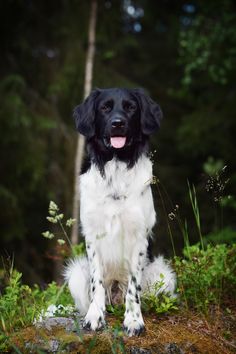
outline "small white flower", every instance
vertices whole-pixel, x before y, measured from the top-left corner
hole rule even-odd
[[[51,201],[50,200],[49,206],[49,210],[55,211],[59,211],[59,209],[55,202]]]
[[[50,208],[49,213],[51,216],[55,216],[56,215],[56,211],[55,210],[51,210]]]
[[[65,244],[65,240],[61,239],[58,239],[57,241],[59,245],[64,245]]]
[[[176,214],[175,214],[172,212],[168,214],[169,219],[173,221],[176,217]]]
[[[71,227],[76,221],[76,219],[73,219],[71,218],[66,221],[66,226]]]
[[[46,217],[47,220],[52,223],[56,224],[58,220],[57,219],[56,217]]]
[[[59,221],[63,219],[64,215],[65,214],[60,213],[62,214],[58,214],[55,218],[58,222]]]
[[[56,305],[52,304],[48,306],[46,310],[42,310],[38,317],[33,320],[33,324],[35,324],[41,322],[47,318],[50,318],[58,316],[61,314],[72,314],[74,310],[74,307],[70,305],[66,306],[61,305],[63,304]]]
[[[53,304],[52,304],[50,305],[49,305],[44,315],[46,318],[51,317],[53,317],[57,310],[57,306]]]
[[[54,234],[49,232],[50,231],[45,231],[47,232],[43,232],[42,234],[45,238],[52,239],[54,238]]]

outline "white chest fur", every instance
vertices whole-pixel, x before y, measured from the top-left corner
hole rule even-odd
[[[80,179],[81,205],[81,220],[83,233],[86,239],[86,243],[92,242],[96,242],[98,251],[105,268],[110,267],[111,272],[112,264],[119,268],[123,265],[124,269],[130,268],[128,266],[132,251],[137,241],[141,240],[145,243],[148,235],[155,223],[155,213],[150,185],[152,178],[152,165],[150,160],[145,156],[141,156],[135,165],[129,169],[126,164],[115,159],[108,162],[105,166],[105,176],[103,177],[97,167],[94,164]]]

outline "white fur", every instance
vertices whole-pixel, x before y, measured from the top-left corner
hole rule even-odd
[[[68,281],[68,285],[72,296],[75,302],[76,307],[79,309],[81,315],[85,315],[88,309],[90,303],[89,298],[89,267],[87,257],[79,257],[71,260],[66,269],[64,276]]]
[[[145,293],[149,291],[153,291],[153,285],[159,281],[163,281],[164,285],[159,288],[158,286],[158,290],[156,294],[157,295],[159,294],[157,293],[165,292],[170,294],[175,297],[176,280],[176,276],[173,270],[166,260],[162,256],[158,256],[158,257],[154,259],[154,261],[148,264],[144,269],[142,279],[142,283],[141,283],[144,294]]]
[[[123,292],[126,297],[126,309],[124,325],[128,335],[139,334],[144,327],[140,306],[141,285],[143,291],[147,290],[151,285],[160,280],[160,274],[164,275],[165,285],[161,290],[174,294],[175,276],[172,270],[162,257],[157,257],[153,263],[148,263],[146,258],[147,240],[155,223],[155,213],[150,185],[152,178],[152,163],[146,155],[142,155],[130,170],[125,163],[115,159],[105,163],[105,176],[102,176],[96,165],[92,164],[91,168],[80,177],[81,213],[82,229],[86,242],[88,258],[80,258],[71,262],[66,271],[66,275],[71,293],[81,314],[85,314],[84,326],[94,330],[100,328],[104,323],[105,297],[109,300],[111,287],[114,280],[118,281]]]
[[[137,238],[145,238],[155,224],[155,214],[150,186],[152,178],[152,165],[148,157],[142,156],[132,169],[127,169],[126,163],[114,159],[106,163],[105,168],[105,179],[101,176],[100,172],[96,166],[92,165],[90,170],[81,176],[80,183],[81,207],[81,220],[83,232],[86,237],[86,242],[95,241],[103,253],[105,248],[112,246],[108,253],[103,255],[102,258],[106,257],[108,263],[113,263],[118,258],[130,258],[129,252],[132,248],[131,244],[135,242]],[[120,198],[114,200],[113,197]]]

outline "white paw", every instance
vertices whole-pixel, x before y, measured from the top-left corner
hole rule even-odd
[[[131,312],[131,315],[130,313],[126,315],[124,320],[123,327],[124,330],[128,336],[138,336],[143,332],[145,331],[144,320],[143,322],[142,314],[140,313],[135,314]]]
[[[82,325],[84,329],[91,330],[95,331],[100,329],[104,327],[105,323],[104,315],[103,311],[98,308],[92,303],[91,304],[87,313],[85,317]]]

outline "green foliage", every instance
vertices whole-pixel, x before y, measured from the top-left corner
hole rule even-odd
[[[236,42],[236,32],[235,30],[236,16],[233,10],[233,6],[230,1],[227,0],[220,3],[225,8],[221,11],[216,13],[217,5],[213,8],[210,3],[211,10],[206,5],[204,9],[206,12],[203,14],[199,14],[191,19],[191,24],[180,32],[179,49],[180,57],[180,61],[184,66],[184,74],[182,82],[185,86],[190,86],[199,73],[206,73],[210,80],[221,85],[225,85],[229,80],[235,64]],[[224,58],[221,54],[222,50],[224,53]]]
[[[72,254],[76,256],[80,256],[85,254],[86,252],[85,242],[80,242],[80,243],[76,245],[72,245]]]
[[[236,210],[236,199],[235,197],[231,195],[227,195],[227,196],[222,197],[220,201],[220,205],[223,207],[229,207],[235,210]]]
[[[171,221],[176,220],[181,232],[184,242],[183,257],[175,257],[175,267],[177,274],[179,288],[180,300],[184,301],[187,307],[193,307],[200,311],[207,312],[210,305],[221,305],[225,300],[232,299],[236,296],[235,286],[236,282],[236,231],[232,228],[228,227],[212,232],[205,236],[203,236],[201,228],[201,218],[195,186],[188,183],[188,191],[191,207],[198,233],[199,243],[190,247],[190,239],[191,235],[187,220],[183,223],[179,214],[179,208],[178,204],[168,216]],[[226,168],[223,163],[218,163],[211,169],[213,162],[211,158],[207,169],[209,173],[205,190],[213,192],[214,202],[220,202],[224,201],[223,193],[228,182],[228,178],[224,175]]]
[[[41,184],[46,172],[45,159],[45,143],[42,139],[54,125],[43,125],[44,122],[52,123],[52,120],[45,114],[44,116],[40,111],[33,113],[27,101],[29,93],[24,77],[18,74],[11,74],[4,77],[0,82],[0,121],[2,132],[3,132],[0,143],[0,157],[2,170],[1,174],[0,189],[0,197],[2,202],[2,206],[0,216],[0,222],[3,226],[2,231],[2,237],[9,240],[16,237],[18,238],[25,235],[27,227],[26,224],[29,224],[30,216],[32,212],[29,207],[29,196],[32,192],[40,205],[40,193],[44,190]],[[25,212],[28,208],[28,213],[26,218]]]
[[[124,304],[118,305],[112,305],[110,304],[106,306],[106,308],[107,312],[113,315],[118,319],[119,319],[119,320],[123,318],[125,311],[125,306]]]
[[[165,285],[164,278],[162,275],[162,279],[158,282],[152,285],[142,296],[142,303],[141,301],[143,311],[146,312],[152,312],[157,314],[161,314],[168,313],[174,310],[178,310],[177,303],[177,298],[172,296],[169,294],[162,291],[161,290]]]
[[[36,298],[36,299],[40,300],[43,305],[44,302],[48,306],[52,304],[53,305],[57,306],[61,305],[65,307],[72,304],[72,299],[67,286],[65,284],[61,286],[59,286],[56,282],[53,282],[49,283],[46,289],[42,291],[38,286],[35,286],[33,290],[33,294]]]
[[[200,213],[198,204],[196,190],[194,185],[190,186],[189,182],[188,181],[188,186],[189,196],[193,213],[197,228],[201,245],[202,247],[204,246],[203,243],[201,227]]]
[[[31,324],[38,318],[44,314],[50,305],[61,306],[58,309],[61,315],[69,312],[65,309],[66,306],[71,305],[72,300],[68,290],[65,286],[60,287],[54,281],[44,290],[40,289],[36,284],[32,289],[27,285],[21,283],[22,274],[12,269],[9,276],[8,283],[0,297],[0,329],[6,333],[11,333],[12,331]]]
[[[225,228],[218,230],[220,231],[215,231],[210,233],[205,236],[204,237],[204,242],[205,244],[209,243],[215,245],[224,243],[230,245],[231,245],[234,243],[236,243],[236,231],[233,229],[229,227],[225,227]]]
[[[184,248],[184,258],[179,257],[175,257],[175,267],[177,274],[180,297],[185,300],[186,307],[193,307],[200,311],[207,312],[210,305],[220,305],[225,298],[235,296],[236,274],[236,244],[229,247],[224,244],[213,246],[208,244],[205,250],[198,245],[191,246]]]
[[[203,169],[206,174],[210,176],[215,176],[220,174],[222,170],[226,167],[222,159],[215,159],[211,156],[209,156],[207,160],[203,165]]]
[[[34,297],[32,295],[32,290],[26,285],[21,285],[21,280],[22,274],[12,269],[10,276],[8,285],[5,289],[4,294],[0,298],[0,324],[1,328],[4,332],[8,332],[14,329],[28,324],[32,322],[37,313],[37,308],[35,305]]]
[[[112,332],[113,340],[111,346],[111,350],[112,354],[116,354],[118,353],[125,354],[126,352],[123,337],[123,331],[120,325],[115,325]]]

